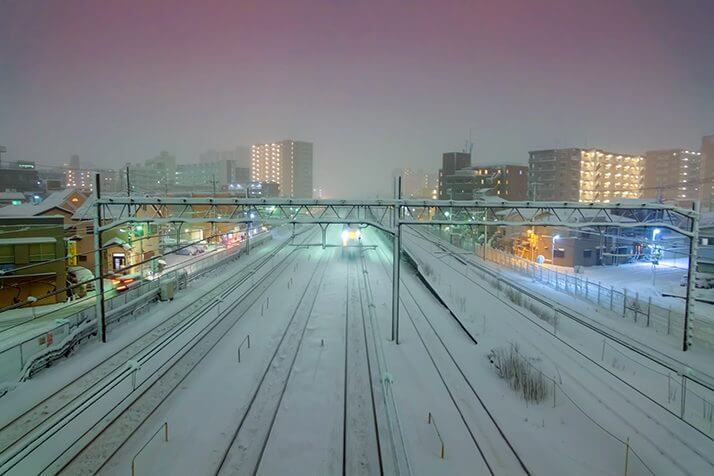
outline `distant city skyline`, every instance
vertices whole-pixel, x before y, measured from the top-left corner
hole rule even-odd
[[[634,154],[669,148],[698,149],[702,136],[714,133],[714,63],[708,60],[714,40],[714,2],[623,1],[577,2],[554,0],[543,2],[314,2],[307,6],[294,2],[217,2],[206,5],[129,2],[4,2],[0,7],[0,141],[8,150],[2,160],[30,160],[59,166],[77,153],[83,162],[106,168],[129,162],[140,162],[166,149],[181,163],[195,162],[207,149],[225,150],[288,136],[315,143],[315,180],[328,196],[362,197],[391,194],[390,171],[395,168],[438,169],[443,152],[460,151],[471,130],[474,143],[474,164],[527,163],[529,150],[595,146]],[[279,27],[268,35],[260,24],[267,17]],[[588,25],[597,25],[598,34],[588,34]]]

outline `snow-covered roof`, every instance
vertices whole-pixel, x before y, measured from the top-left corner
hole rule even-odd
[[[41,202],[37,204],[26,203],[14,206],[9,206],[0,208],[0,216],[36,216],[46,212],[54,208],[58,208],[66,211],[72,213],[75,208],[69,200],[72,194],[77,191],[73,188],[66,189],[54,192],[48,196]]]
[[[20,192],[0,192],[0,200],[25,200],[25,197],[26,198],[24,194]]]
[[[114,246],[118,246],[122,247],[126,249],[130,249],[131,247],[127,242],[117,237],[115,237],[103,243],[104,247]]]
[[[76,209],[73,214],[72,219],[77,220],[86,220],[93,219],[96,214],[96,193],[93,193],[87,197],[83,204]],[[109,205],[103,209],[108,210],[118,215],[122,212],[124,205]],[[124,197],[127,195],[121,194],[108,194],[102,193],[102,198],[107,198],[113,196],[120,196]]]
[[[0,238],[0,245],[30,244],[51,243],[55,243],[57,239],[50,237],[18,237],[14,238]]]

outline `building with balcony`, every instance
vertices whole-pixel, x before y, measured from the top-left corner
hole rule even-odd
[[[701,164],[700,195],[701,210],[714,212],[714,135],[708,135],[703,137],[700,151],[701,153]]]
[[[6,307],[25,302],[31,297],[36,299],[33,305],[45,305],[66,301],[66,296],[67,264],[65,258],[64,220],[62,216],[33,216],[19,217],[0,217],[0,229],[2,233],[0,241],[0,309]]]
[[[553,201],[611,202],[621,199],[636,199],[642,197],[644,185],[644,157],[595,149],[570,148],[533,151],[529,152],[529,196],[530,200]]]
[[[312,198],[313,192],[313,144],[308,142],[289,140],[285,140],[277,142],[251,145],[251,153],[250,174],[251,182],[274,183],[278,185],[281,196],[297,198]]]
[[[663,150],[649,151],[645,153],[645,177],[643,193],[643,198],[655,199],[661,202],[673,202],[682,206],[691,206],[694,201],[700,198],[700,178],[701,152],[682,149]]]

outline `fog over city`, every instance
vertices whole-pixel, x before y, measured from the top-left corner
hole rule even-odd
[[[599,476],[714,475],[714,0],[0,0],[0,476],[87,475]]]
[[[202,152],[288,139],[314,143],[314,186],[330,197],[389,197],[391,169],[408,167],[436,171],[441,165],[441,153],[462,150],[470,134],[474,143],[473,164],[528,164],[528,151],[566,147],[595,147],[635,154],[672,147],[698,148],[702,136],[714,132],[714,64],[712,60],[714,1],[516,1],[486,2],[456,1],[273,1],[147,2],[141,1],[4,1],[0,3],[0,143],[8,149],[1,159],[60,166],[78,154],[84,167],[113,168],[143,162],[166,150],[180,163],[196,162]]]

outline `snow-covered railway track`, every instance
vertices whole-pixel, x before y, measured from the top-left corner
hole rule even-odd
[[[621,378],[595,362],[562,338],[551,334],[551,330],[527,315],[515,305],[503,299],[485,285],[472,277],[469,273],[464,272],[463,261],[447,248],[429,238],[423,238],[431,242],[445,253],[441,262],[451,270],[503,303],[532,324],[546,336],[564,344],[566,350],[574,351],[571,359],[556,359],[548,352],[541,353],[546,361],[569,383],[574,384],[582,395],[590,396],[597,387],[598,395],[595,403],[629,429],[632,435],[646,442],[674,468],[682,474],[695,474],[689,468],[695,467],[708,468],[714,467],[714,460],[703,450],[694,446],[676,430],[670,427],[670,423],[679,423],[681,428],[689,424],[683,421],[666,423],[660,419],[653,418],[652,413],[657,407],[668,410],[650,398],[642,399],[633,398],[624,391],[628,388],[635,389]],[[519,332],[518,322],[514,322],[512,331],[518,335],[519,340],[536,348],[542,348],[542,342],[535,341],[528,332]],[[626,407],[626,411],[611,405],[602,395],[604,390],[610,392],[621,406]],[[670,442],[667,446],[658,443],[655,433],[660,433],[660,438]],[[682,459],[682,450],[690,454],[687,458]],[[447,259],[454,259],[459,265],[450,264]],[[618,382],[627,384],[618,388],[614,383]],[[416,245],[426,252],[431,251],[421,245]],[[597,371],[599,368],[606,372]],[[682,462],[687,461],[686,467]]]
[[[366,327],[362,294],[360,289],[357,263],[350,261],[348,265],[345,310],[345,348],[343,406],[343,475],[384,474],[380,449],[380,445],[370,359],[368,351]]]
[[[687,372],[689,379],[695,381],[700,385],[706,388],[714,387],[714,376],[698,369],[692,374],[691,364],[653,347],[628,335],[623,334],[598,322],[586,322],[587,317],[580,315],[558,302],[558,307],[562,315],[617,344],[639,356],[651,361],[676,373]],[[440,239],[413,228],[404,228],[408,234],[431,243],[440,249],[444,256],[448,256],[461,264],[495,276],[494,271],[486,266],[477,263],[470,259],[464,259],[464,253],[459,254],[443,244]],[[500,275],[498,279],[528,296],[544,302],[551,301],[545,296],[538,296],[535,292],[525,289],[516,282]],[[458,267],[448,266],[458,273],[464,275]],[[415,245],[427,252],[432,252],[419,244]]]
[[[273,428],[299,351],[322,283],[329,260],[328,253],[323,253],[318,264],[314,268],[306,286],[265,369],[244,409],[216,470],[214,474],[256,474],[260,465]]]
[[[227,309],[250,294],[250,290],[238,296],[230,296],[250,279],[288,245],[287,241],[251,264],[250,269],[243,269],[230,275],[226,280],[209,289],[201,298],[181,308],[170,318],[155,326],[140,337],[106,358],[84,373],[5,426],[0,432],[3,444],[3,450],[0,457],[0,473],[20,471],[16,474],[24,474],[26,464],[44,471],[55,472],[75,456],[90,441],[102,434],[104,428],[117,418],[113,407],[107,412],[98,407],[117,388],[130,382],[130,387],[145,392],[144,384],[156,377],[156,373],[137,379],[138,369],[126,364],[132,361],[140,362],[170,351],[172,343],[188,339],[190,343],[200,321],[210,312],[216,310],[222,300],[226,300],[223,309]],[[71,428],[72,438],[59,442],[63,434],[89,414],[100,412],[94,422],[86,421],[82,430]],[[293,253],[291,251],[267,271],[266,276],[286,262]],[[137,397],[123,396],[116,407]],[[76,439],[72,439],[76,434],[81,435]],[[260,281],[251,288],[259,285]]]
[[[400,302],[413,328],[420,341],[462,422],[482,459],[486,471],[491,475],[510,474],[530,474],[530,472],[501,428],[445,342],[432,323],[407,282],[402,276],[400,280],[407,295],[401,293]],[[386,275],[390,274],[386,262],[387,258],[380,248],[380,261]]]

